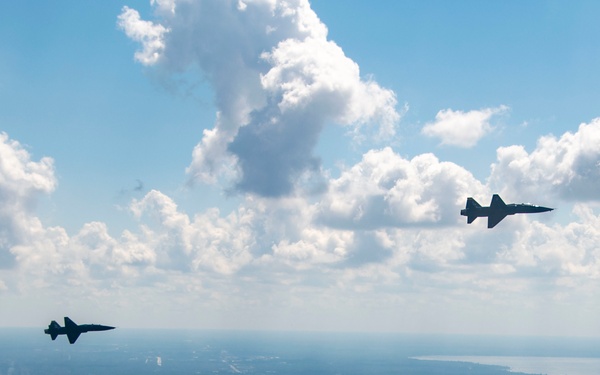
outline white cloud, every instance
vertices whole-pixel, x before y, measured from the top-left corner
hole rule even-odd
[[[309,268],[315,264],[322,263],[334,263],[339,262],[345,259],[349,249],[353,246],[354,234],[350,231],[345,231],[310,227],[302,230],[299,241],[291,242],[285,238],[272,246],[273,258],[278,258],[285,263],[301,269]]]
[[[125,31],[126,35],[133,40],[142,43],[142,51],[135,52],[135,59],[145,65],[153,65],[159,60],[165,47],[164,39],[164,35],[170,31],[168,29],[159,24],[155,24],[149,21],[141,20],[139,13],[135,10],[125,6],[118,18],[118,26]],[[162,2],[160,2],[162,7]]]
[[[504,191],[518,191],[530,200],[543,194],[551,194],[567,200],[600,200],[598,189],[600,182],[600,119],[594,119],[588,124],[582,123],[576,133],[567,132],[558,138],[550,135],[539,138],[535,151],[529,153],[521,146],[500,147],[497,151],[497,162],[493,164],[490,179],[490,185]]]
[[[235,189],[264,196],[281,196],[293,192],[296,178],[308,172],[317,176],[320,172],[320,160],[312,154],[322,128],[332,121],[359,129],[366,126],[378,129],[379,137],[393,137],[400,116],[396,110],[396,98],[391,90],[383,89],[374,81],[361,79],[358,66],[333,42],[327,40],[327,28],[318,18],[306,0],[280,1],[213,1],[190,1],[166,2],[157,9],[160,24],[140,23],[139,16],[131,9],[125,8],[119,19],[130,38],[142,42],[146,56],[156,56],[157,68],[167,75],[198,68],[215,89],[218,118],[213,129],[204,131],[202,139],[195,148],[187,172],[194,181],[215,182],[221,177],[233,177]]]
[[[600,239],[600,217],[594,214],[589,205],[577,204],[572,211],[579,219],[564,226],[555,225],[551,227],[538,222],[533,222],[518,232],[518,236],[512,246],[500,254],[500,259],[512,265],[517,272],[521,272],[527,275],[540,273],[556,277],[556,282],[565,282],[566,278],[576,279],[582,277],[593,279],[600,279],[600,251],[596,245]]]
[[[185,214],[178,211],[175,203],[172,199],[153,189],[142,200],[133,202],[131,208],[137,217],[150,217],[154,222],[143,224],[142,228],[146,237],[157,253],[156,267],[167,269],[175,269],[187,272],[206,269],[223,274],[232,274],[251,261],[250,250],[254,243],[254,234],[252,228],[254,211],[242,208],[224,218],[220,217],[219,209],[211,209],[202,215],[196,215],[192,220]]]
[[[449,145],[467,148],[472,147],[483,137],[493,129],[490,123],[490,119],[494,116],[507,112],[509,108],[505,106],[501,106],[496,108],[488,108],[480,110],[475,110],[467,112],[459,111],[454,111],[451,109],[442,110],[437,113],[435,122],[425,124],[422,130],[424,135],[441,139],[441,143]]]
[[[159,12],[173,13],[175,12],[176,4],[175,0],[151,0],[151,4],[154,5],[156,4]]]
[[[72,237],[69,246],[80,253],[93,274],[92,277],[102,278],[112,276],[126,275],[131,276],[131,274],[136,267],[154,266],[156,263],[156,253],[152,247],[153,243],[137,236],[129,231],[124,231],[119,239],[112,238],[108,232],[108,228],[105,223],[97,222],[85,223],[77,235]]]
[[[265,53],[261,56],[273,66],[267,73],[261,76],[262,85],[269,93],[277,98],[279,108],[284,112],[301,108],[307,111],[317,111],[323,116],[341,124],[363,124],[373,120],[380,124],[380,135],[388,137],[395,134],[395,125],[400,118],[395,109],[396,103],[395,94],[390,90],[383,89],[374,81],[361,81],[358,65],[346,56],[340,47],[324,38],[289,39],[282,41],[269,53]]]
[[[51,193],[55,188],[57,184],[54,174],[54,167],[52,158],[44,157],[38,162],[31,160],[31,156],[19,142],[10,139],[6,133],[0,133],[0,262],[7,263],[0,266],[11,266],[13,255],[6,253],[11,246],[27,241],[35,234],[36,229],[40,227],[39,220],[32,214],[37,200],[41,195]]]
[[[31,161],[31,156],[21,145],[18,141],[9,139],[7,133],[0,133],[0,185],[2,197],[4,198],[8,197],[16,199],[23,203],[30,199],[34,198],[35,194],[52,192],[56,186],[56,181],[54,174],[53,159],[45,157],[38,162]]]
[[[382,150],[372,150],[365,154],[361,162],[342,173],[340,177],[331,181],[328,194],[321,203],[321,219],[329,225],[350,228],[378,228],[390,226],[421,226],[445,224],[450,225],[456,223],[460,216],[456,216],[468,195],[485,193],[484,186],[467,171],[458,165],[448,162],[440,162],[433,154],[425,154],[417,156],[411,160],[407,160],[396,154],[389,147]]]

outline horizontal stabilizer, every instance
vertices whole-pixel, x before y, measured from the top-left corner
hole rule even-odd
[[[467,218],[467,223],[470,224],[478,217],[475,215],[469,215]]]

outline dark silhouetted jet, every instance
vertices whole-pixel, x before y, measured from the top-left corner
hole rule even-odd
[[[467,223],[470,224],[478,217],[488,217],[488,228],[492,228],[496,225],[508,215],[513,215],[519,213],[537,213],[550,211],[554,208],[550,208],[523,203],[519,204],[507,204],[501,199],[499,195],[494,194],[489,207],[483,207],[471,197],[467,198],[466,207],[459,212],[463,216],[467,216]]]
[[[78,325],[72,321],[69,317],[64,317],[65,327],[61,327],[56,321],[52,321],[47,329],[43,330],[45,334],[49,334],[54,341],[58,335],[66,334],[70,343],[70,344],[74,344],[78,338],[80,334],[92,331],[102,331],[111,330],[115,328],[115,327],[94,324],[86,324]]]

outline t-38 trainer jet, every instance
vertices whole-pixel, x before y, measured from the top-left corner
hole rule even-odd
[[[61,327],[56,321],[52,321],[47,329],[43,330],[45,334],[49,334],[54,341],[58,335],[66,334],[70,343],[70,344],[74,344],[78,338],[81,333],[93,331],[102,331],[111,330],[115,328],[115,327],[94,324],[84,324],[78,325],[72,321],[69,317],[64,317],[65,326]]]
[[[483,207],[471,197],[467,198],[466,207],[459,212],[463,216],[467,216],[467,223],[470,224],[478,217],[488,217],[488,228],[492,228],[496,225],[508,215],[513,215],[519,213],[537,213],[550,211],[554,209],[540,206],[522,203],[520,204],[507,204],[501,199],[499,195],[494,194],[489,207]]]

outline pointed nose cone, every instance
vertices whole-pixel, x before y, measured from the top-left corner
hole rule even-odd
[[[102,325],[98,325],[97,328],[98,331],[102,331],[115,329],[115,327]]]
[[[538,213],[552,211],[553,209],[554,208],[550,208],[541,206],[535,206],[532,208],[532,212],[534,213]]]

